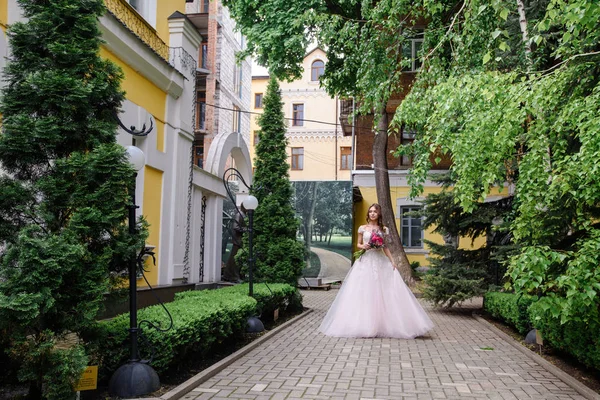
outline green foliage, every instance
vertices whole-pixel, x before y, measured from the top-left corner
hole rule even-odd
[[[436,256],[430,259],[431,268],[423,278],[426,285],[423,290],[423,297],[440,306],[451,307],[455,304],[483,294],[487,287],[489,280],[488,272],[486,266],[489,254],[486,249],[469,251],[469,250],[456,249],[450,245],[440,245],[426,240],[427,245]]]
[[[23,365],[19,372],[19,380],[29,382],[35,382],[40,378],[43,384],[43,390],[39,397],[50,400],[72,400],[76,398],[73,389],[86,366],[88,359],[82,346],[76,345],[70,348],[56,348],[52,340],[45,340],[39,344],[29,341],[16,342],[12,350],[17,349],[19,356],[26,356],[21,361]],[[33,388],[30,392],[30,396],[38,397]],[[44,334],[53,335],[49,330]]]
[[[588,308],[577,313],[579,318],[575,319],[571,318],[565,321],[561,317],[562,299],[555,297],[544,297],[529,308],[529,317],[534,327],[540,331],[545,344],[572,355],[583,364],[600,372],[600,324],[599,312],[597,308],[593,309]]]
[[[372,115],[373,129],[379,133],[373,143],[373,161],[376,180],[378,202],[382,208],[385,223],[392,228],[392,242],[389,248],[406,278],[411,278],[408,260],[401,244],[393,220],[394,210],[388,185],[387,145],[388,123],[386,108],[392,95],[399,96],[403,90],[403,71],[412,61],[412,41],[419,33],[413,28],[418,24],[422,24],[423,9],[429,7],[431,1],[393,0],[380,1],[276,0],[224,0],[223,4],[228,7],[241,32],[248,40],[248,47],[239,57],[253,55],[260,65],[268,67],[271,75],[279,79],[293,79],[301,77],[304,58],[314,43],[326,52],[327,63],[320,83],[332,97],[337,96],[345,98],[352,97],[356,100],[356,113],[363,115]],[[452,8],[452,4],[443,4],[438,11],[442,14]]]
[[[204,294],[194,297],[183,297],[166,305],[173,318],[173,328],[165,332],[153,329],[144,329],[141,349],[143,358],[152,356],[152,366],[159,373],[165,371],[177,361],[182,360],[190,351],[203,355],[213,346],[231,335],[239,334],[244,331],[247,318],[255,311],[256,301],[246,295],[241,294],[231,295],[218,290],[202,292]],[[101,324],[95,338],[85,338],[90,341],[89,349],[101,366],[101,376],[106,379],[121,365],[126,362],[129,356],[128,340],[129,313],[127,313]],[[138,320],[148,320],[164,329],[169,326],[169,319],[161,306],[153,306],[138,311]]]
[[[292,206],[292,186],[289,180],[289,168],[286,151],[287,141],[285,136],[286,128],[284,121],[283,105],[277,80],[271,79],[264,98],[264,111],[258,121],[260,128],[259,134],[260,140],[256,148],[254,187],[253,193],[260,203],[254,214],[254,227],[253,244],[255,263],[255,276],[258,281],[285,283],[295,286],[304,266],[304,246],[295,239],[299,225]],[[247,267],[248,253],[248,245],[236,255],[236,261]],[[247,245],[247,233],[245,239]]]
[[[115,141],[117,126],[115,117],[125,95],[120,89],[122,73],[116,66],[98,56],[101,37],[97,19],[106,12],[102,0],[35,2],[21,0],[19,4],[26,20],[11,25],[8,32],[12,52],[3,74],[8,83],[2,90],[0,109],[3,119],[0,141],[0,160],[3,172],[0,182],[0,327],[10,339],[9,352],[20,365],[19,378],[30,383],[30,397],[68,399],[73,384],[79,377],[88,359],[79,347],[61,351],[56,345],[70,332],[79,334],[93,323],[109,285],[109,275],[116,277],[126,267],[128,258],[145,242],[145,229],[138,235],[130,235],[125,224],[134,174],[125,157],[124,149]]]
[[[262,311],[267,318],[276,307],[282,312],[299,310],[299,294],[295,288],[284,284],[270,284],[268,289],[265,284],[255,284],[254,289],[254,298],[248,296],[248,284],[244,284],[215,290],[193,291],[177,293],[174,301],[165,305],[173,317],[173,327],[169,330],[144,329],[141,349],[144,356],[153,357],[152,366],[160,373],[172,368],[187,357],[201,357],[220,344],[244,333],[248,317]],[[94,331],[89,331],[86,337],[88,350],[100,366],[100,379],[106,379],[129,358],[128,345],[129,336],[127,329],[129,325],[129,314],[123,314],[111,320],[100,322]],[[138,315],[139,321],[146,320],[165,329],[169,326],[169,319],[162,307],[157,305],[139,310]]]
[[[560,322],[564,324],[568,321],[587,322],[587,316],[594,315],[593,311],[598,309],[598,298],[597,294],[600,290],[600,271],[598,267],[600,260],[600,232],[593,230],[589,235],[576,242],[573,251],[566,251],[554,250],[546,246],[535,246],[525,247],[521,253],[512,257],[508,273],[516,290],[523,292],[546,294],[553,299],[553,317],[560,318]]]
[[[494,317],[503,321],[516,328],[523,335],[527,334],[532,328],[529,315],[529,308],[536,300],[534,296],[521,295],[517,295],[513,293],[493,292],[487,292],[484,296],[484,310],[489,313]]]
[[[578,313],[579,318],[564,320],[561,317],[563,305],[563,299],[555,296],[546,296],[538,299],[534,296],[522,295],[513,293],[487,292],[484,297],[484,309],[496,318],[500,319],[517,329],[521,334],[525,334],[532,328],[539,330],[546,345],[560,351],[571,355],[586,366],[600,370],[600,321],[598,309],[585,309]]]
[[[430,53],[412,89],[398,109],[393,122],[398,126],[405,124],[416,127],[419,133],[411,151],[415,160],[410,179],[414,196],[419,192],[430,168],[429,153],[435,149],[453,157],[452,176],[455,181],[456,204],[470,212],[489,194],[501,189],[505,181],[514,186],[513,212],[508,227],[517,247],[517,254],[509,260],[509,276],[516,292],[557,296],[563,322],[579,319],[578,314],[586,315],[588,309],[598,306],[596,269],[598,264],[594,253],[598,240],[596,221],[599,215],[600,187],[597,158],[600,151],[598,128],[600,124],[600,56],[598,45],[600,18],[598,2],[590,0],[550,0],[525,2],[525,19],[520,21],[516,2],[506,0],[482,1],[467,2],[452,11],[449,19],[443,8],[423,8],[431,23],[425,33],[425,47]]]
[[[505,257],[506,247],[510,242],[511,236],[502,225],[501,221],[510,220],[511,198],[476,205],[471,212],[465,212],[455,200],[456,195],[454,191],[447,190],[452,181],[448,176],[435,177],[438,182],[443,182],[444,188],[441,192],[429,194],[424,201],[425,206],[418,214],[423,216],[423,227],[443,236],[448,242],[444,245],[425,241],[434,257],[430,257],[431,267],[424,279],[427,285],[423,292],[424,296],[439,305],[450,307],[454,304],[483,294],[491,284],[498,284],[505,270],[498,261]],[[477,237],[486,237],[486,243],[477,250],[458,249],[458,238],[471,239],[471,245]]]

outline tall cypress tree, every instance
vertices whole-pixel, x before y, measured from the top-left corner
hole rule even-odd
[[[259,142],[256,148],[255,164],[254,189],[253,193],[259,201],[259,205],[254,214],[254,234],[255,274],[257,280],[271,282],[282,282],[296,286],[304,266],[304,247],[296,238],[299,223],[292,206],[293,189],[289,177],[289,168],[286,151],[287,143],[282,100],[278,83],[274,78],[270,80],[264,100],[264,113],[257,119],[260,127]],[[246,248],[237,259],[243,262],[248,258]]]
[[[129,236],[125,222],[135,173],[126,160],[124,149],[116,143],[116,114],[125,95],[120,88],[123,73],[110,62],[99,57],[98,53],[101,42],[98,19],[105,11],[103,0],[56,0],[44,1],[18,0],[27,20],[12,25],[9,30],[11,57],[4,71],[7,84],[3,90],[0,106],[3,122],[0,138],[0,158],[2,174],[0,180],[0,328],[10,338],[9,351],[20,364],[19,378],[30,384],[30,398],[67,399],[74,397],[73,386],[87,363],[87,357],[80,343],[69,347],[57,346],[68,333],[80,333],[92,326],[108,287],[110,274],[126,267],[128,257],[144,242],[144,233]]]

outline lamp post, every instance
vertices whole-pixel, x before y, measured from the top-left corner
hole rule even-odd
[[[251,298],[254,296],[253,289],[253,271],[254,267],[253,246],[253,215],[254,211],[258,206],[258,201],[256,197],[252,195],[248,195],[242,202],[243,207],[247,210],[248,220],[248,227],[246,231],[248,234],[248,274],[249,290],[248,294]],[[253,188],[247,184],[239,171],[234,168],[229,168],[224,173],[223,178],[223,182],[230,199],[233,203],[237,213],[241,213],[237,206],[234,196],[228,184],[229,181],[237,178],[249,191]],[[264,331],[264,326],[260,319],[254,316],[248,318],[247,323],[247,332],[254,333]]]
[[[248,214],[248,250],[249,254],[248,263],[249,289],[249,296],[253,298],[253,269],[254,265],[253,250],[253,214],[258,205],[258,201],[255,196],[249,195],[244,199],[242,203],[243,207],[247,210]]]
[[[136,264],[137,254],[133,254],[128,267],[129,271],[129,302],[130,324],[129,332],[130,334],[130,357],[127,363],[118,368],[110,379],[109,386],[109,392],[113,395],[121,397],[132,397],[147,394],[155,391],[160,388],[160,382],[157,374],[151,366],[139,358],[138,345],[137,304],[137,277]],[[145,164],[145,155],[138,147],[132,146],[128,146],[126,150],[131,165],[136,171],[134,178],[137,177],[137,171],[142,169]],[[133,235],[137,232],[136,221],[136,208],[139,208],[135,203],[135,181],[131,197],[131,203],[128,208],[128,215],[129,233]]]

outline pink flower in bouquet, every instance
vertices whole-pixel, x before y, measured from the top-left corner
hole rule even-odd
[[[375,249],[384,247],[384,240],[381,233],[372,230],[370,239],[368,243],[371,249]],[[353,254],[353,258],[356,259],[360,258],[366,251],[365,249],[361,249],[354,253]]]
[[[372,232],[369,244],[372,248],[380,248],[384,246],[384,242],[383,238],[379,233],[374,231],[375,232]]]

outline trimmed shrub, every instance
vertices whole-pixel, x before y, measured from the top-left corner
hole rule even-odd
[[[164,304],[173,317],[173,327],[167,331],[170,321],[163,308],[159,305],[138,310],[138,320],[143,329],[143,336],[139,339],[140,349],[151,349],[151,353],[142,353],[141,358],[152,358],[151,366],[160,374],[190,355],[204,355],[216,346],[245,332],[248,317],[256,315],[258,310],[273,310],[279,307],[283,311],[298,307],[298,293],[295,288],[284,284],[272,284],[270,292],[264,284],[256,285],[254,290],[255,298],[248,297],[248,284],[213,290],[193,291],[177,293],[174,302]],[[101,321],[93,332],[88,332],[86,339],[88,352],[96,364],[100,365],[99,379],[108,379],[117,368],[129,359],[129,314],[125,313],[106,321]],[[153,329],[143,322],[145,319],[163,330]]]
[[[598,322],[600,316],[597,309],[592,309],[588,310],[587,315],[580,315],[577,320],[571,320],[561,325],[561,316],[552,310],[560,309],[556,303],[561,299],[549,297],[545,297],[529,307],[529,315],[534,327],[540,331],[545,344],[549,345],[553,348],[571,355],[584,365],[594,368],[600,371],[600,325]]]
[[[535,297],[525,295],[520,296],[513,293],[493,292],[487,292],[484,296],[484,309],[494,317],[499,319],[507,323],[517,329],[521,334],[525,335],[532,327],[529,319],[528,308],[536,301]]]
[[[274,310],[279,308],[281,313],[288,311],[298,311],[302,309],[301,295],[297,289],[287,284],[272,284],[258,283],[253,286],[253,297],[256,301],[256,314],[262,317],[264,322],[272,318]],[[246,283],[219,289],[224,293],[247,296],[248,295],[249,285]],[[189,291],[176,294],[176,299],[185,298],[193,298],[200,295],[203,291]]]

